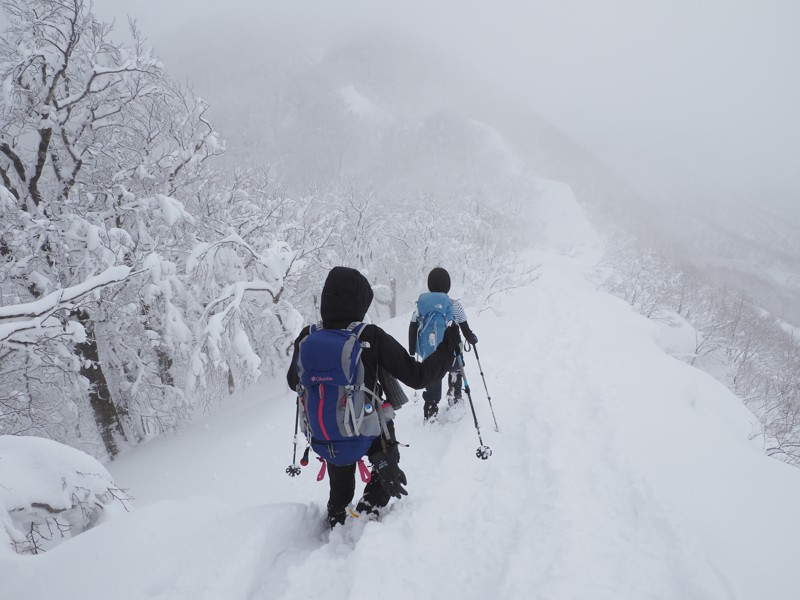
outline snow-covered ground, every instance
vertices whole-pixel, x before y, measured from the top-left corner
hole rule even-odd
[[[536,211],[546,216],[536,260],[542,263],[540,280],[504,298],[496,312],[479,315],[467,308],[500,428],[496,433],[474,357],[467,354],[467,371],[484,441],[494,449],[489,461],[475,458],[478,439],[471,417],[446,411],[440,424],[423,425],[421,402],[408,404],[397,416],[398,438],[411,446],[401,453],[410,496],[393,504],[381,522],[352,522],[329,533],[322,523],[328,483],[316,483],[314,464],[293,480],[283,472],[290,462],[295,400],[281,379],[234,400],[177,435],[139,446],[108,467],[118,485],[129,488],[138,508],[36,557],[0,554],[0,598],[60,599],[113,598],[213,599],[401,598],[472,599],[500,598],[583,599],[788,599],[798,597],[800,578],[796,565],[796,545],[800,537],[800,471],[763,456],[751,438],[755,418],[720,383],[664,353],[662,332],[619,300],[597,290],[589,275],[598,258],[599,242],[565,185],[543,182],[546,193]],[[405,340],[407,314],[383,325],[400,340]]]

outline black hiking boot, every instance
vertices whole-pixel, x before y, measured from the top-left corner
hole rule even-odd
[[[377,520],[380,515],[379,507],[373,505],[368,501],[363,498],[356,504],[355,510],[369,520]]]
[[[438,411],[438,405],[433,403],[425,402],[423,407],[424,415],[424,420],[427,422],[432,422],[437,419]]]
[[[336,507],[329,504],[327,508],[328,509],[327,522],[330,528],[333,529],[337,525],[343,525],[345,521],[346,517],[346,512],[345,507]]]

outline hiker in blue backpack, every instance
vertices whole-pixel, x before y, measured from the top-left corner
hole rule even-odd
[[[293,354],[287,377],[288,386],[298,393],[298,418],[302,413],[302,426],[310,445],[327,467],[330,483],[327,522],[332,527],[345,522],[348,506],[355,496],[355,472],[358,464],[367,485],[355,508],[358,513],[376,514],[392,499],[407,495],[405,474],[399,467],[399,454],[393,420],[393,407],[383,397],[392,384],[392,377],[415,389],[422,389],[432,381],[439,381],[451,366],[460,341],[456,326],[447,329],[438,348],[420,364],[408,355],[402,345],[378,326],[362,323],[374,296],[368,280],[357,270],[345,267],[334,267],[328,274],[321,295],[321,324],[304,327],[295,341]],[[363,465],[362,457],[367,455],[372,465],[371,472]]]
[[[428,286],[429,292],[421,294],[417,302],[417,309],[413,315],[409,327],[409,355],[417,355],[424,360],[432,351],[442,336],[445,327],[451,322],[458,325],[466,340],[473,345],[477,344],[478,338],[470,328],[463,307],[459,301],[450,299],[448,295],[451,285],[450,275],[443,267],[436,267],[428,274]],[[438,407],[442,394],[442,377],[426,387],[422,395],[424,401],[423,411],[425,421],[434,420],[438,414]],[[454,358],[449,367],[447,400],[450,406],[458,404],[462,398],[462,374]]]

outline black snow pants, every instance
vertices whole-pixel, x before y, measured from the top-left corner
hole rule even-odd
[[[335,465],[328,462],[328,473],[330,484],[330,491],[328,505],[328,511],[342,510],[352,502],[355,494],[356,476],[356,464],[344,465]],[[377,469],[372,468],[370,481],[366,484],[362,498],[365,502],[373,507],[382,507],[387,505],[391,497],[382,487]],[[374,441],[367,454],[370,455],[382,449],[380,437]],[[390,432],[394,435],[393,422],[388,422]]]

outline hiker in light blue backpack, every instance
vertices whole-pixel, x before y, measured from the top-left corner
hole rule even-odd
[[[409,354],[418,356],[424,360],[436,347],[441,340],[445,329],[449,323],[454,322],[458,325],[465,339],[472,345],[477,344],[478,338],[468,325],[466,314],[459,300],[452,300],[448,295],[451,285],[449,273],[443,267],[435,267],[428,275],[428,292],[420,295],[417,302],[417,308],[409,326]],[[438,407],[442,394],[442,381],[438,380],[428,385],[422,395],[424,402],[423,410],[425,421],[434,420],[438,414]],[[457,405],[462,399],[462,375],[455,361],[449,370],[447,399],[450,406]]]

